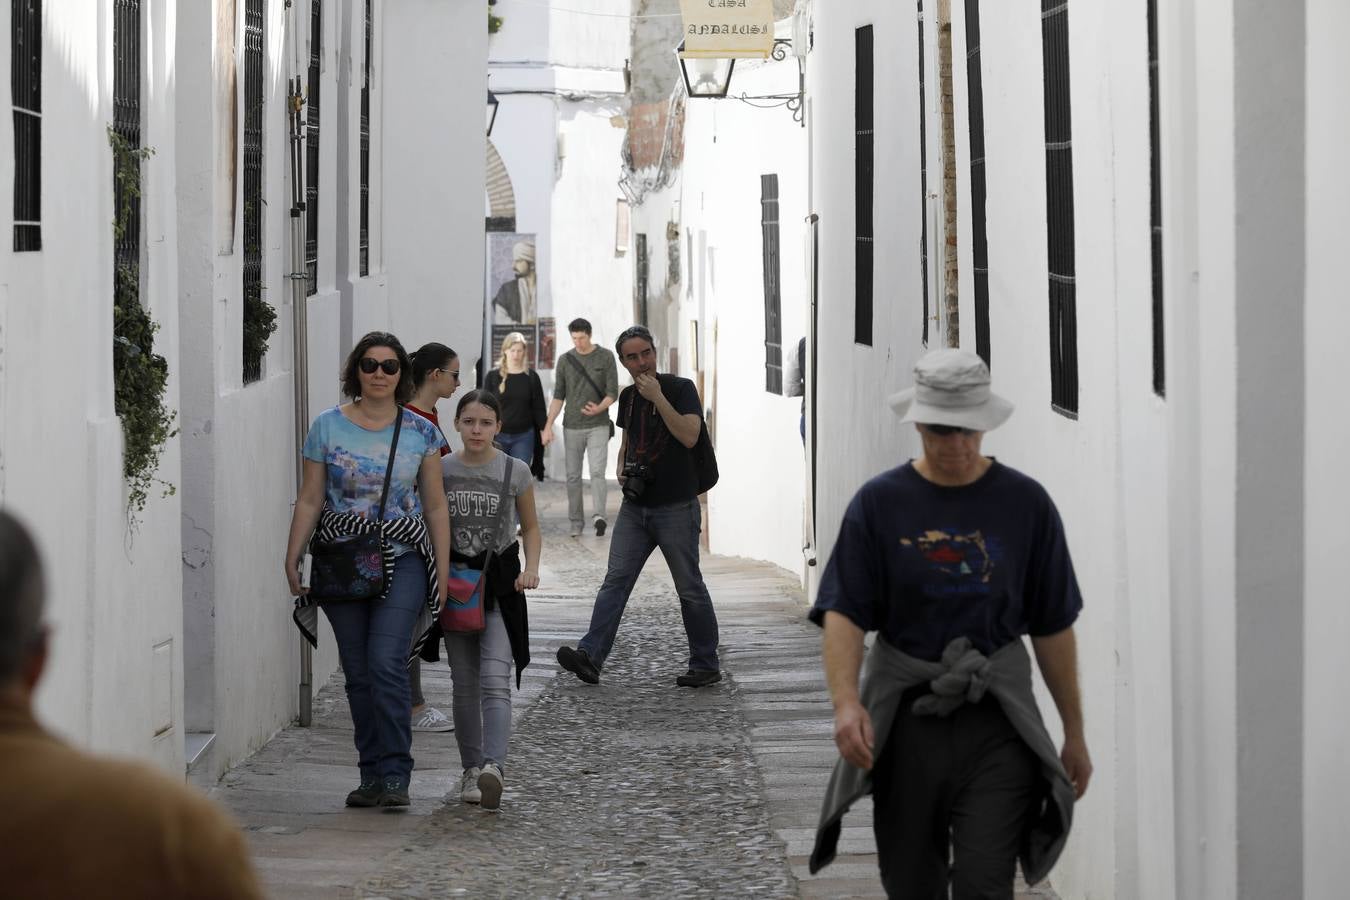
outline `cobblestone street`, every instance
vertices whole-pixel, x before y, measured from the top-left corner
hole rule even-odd
[[[453,734],[415,734],[412,806],[406,813],[344,809],[342,799],[355,782],[355,754],[339,675],[315,699],[314,728],[288,728],[222,780],[212,793],[244,822],[262,878],[275,897],[881,897],[867,802],[845,819],[840,857],[816,879],[807,875],[806,862],[833,753],[830,708],[820,667],[818,633],[804,618],[806,606],[794,576],[765,563],[705,556],[704,571],[720,617],[724,681],[699,691],[675,687],[673,678],[686,668],[686,649],[674,589],[657,553],[638,583],[600,686],[585,685],[557,667],[553,651],[583,634],[595,591],[603,576],[609,538],[568,538],[563,487],[549,483],[538,490],[545,535],[541,588],[530,595],[532,662],[513,701],[515,719],[500,814],[485,813],[452,795],[461,769]],[[427,700],[449,713],[451,677],[443,664],[423,667]]]

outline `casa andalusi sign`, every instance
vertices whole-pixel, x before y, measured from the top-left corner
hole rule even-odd
[[[774,37],[773,0],[680,0],[684,26],[684,50],[682,55],[687,58],[767,58],[772,50]]]

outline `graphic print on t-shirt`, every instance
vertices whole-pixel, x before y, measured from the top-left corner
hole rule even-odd
[[[501,496],[496,490],[490,491],[466,489],[454,489],[447,494],[453,528],[453,547],[471,555],[476,555],[493,544],[493,530],[496,525]]]
[[[997,539],[988,537],[980,530],[962,534],[956,529],[930,529],[913,538],[900,538],[901,546],[918,553],[927,564],[928,570],[921,586],[924,594],[931,597],[990,595],[993,576],[1002,557],[1002,549]]]

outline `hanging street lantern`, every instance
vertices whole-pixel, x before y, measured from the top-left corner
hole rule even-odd
[[[685,45],[682,41],[676,52],[683,75],[687,93],[690,98],[725,98],[728,93],[735,62],[735,58],[688,58],[684,56]]]

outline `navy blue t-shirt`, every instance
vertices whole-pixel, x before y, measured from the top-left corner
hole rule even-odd
[[[826,610],[840,611],[865,631],[878,630],[889,644],[917,658],[936,662],[950,640],[964,635],[985,655],[1026,634],[1046,637],[1072,625],[1081,611],[1082,601],[1059,515],[1047,492],[1034,480],[996,461],[978,481],[962,487],[944,487],[925,480],[909,462],[869,480],[851,500],[809,618],[821,626]]]

